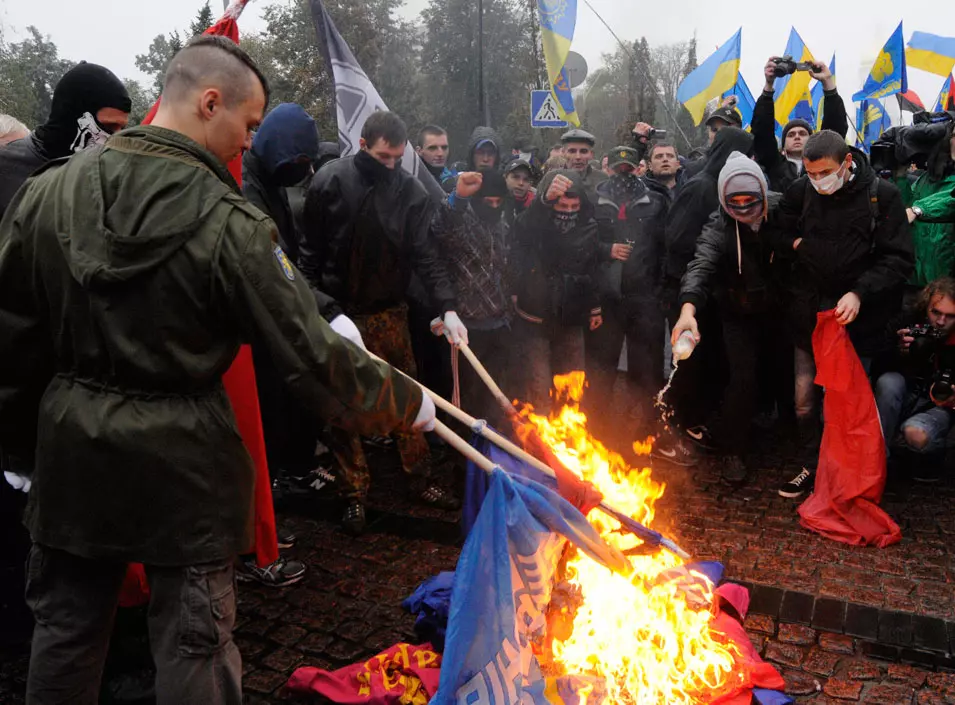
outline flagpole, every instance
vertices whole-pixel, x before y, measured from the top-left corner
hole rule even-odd
[[[484,4],[483,0],[478,0],[479,59],[479,115],[484,115],[484,125],[491,127],[490,110],[486,97],[484,71]]]
[[[693,144],[682,129],[669,107],[660,95],[655,84],[645,70],[641,66],[640,70],[647,84],[652,86],[656,97],[684,141],[691,147]],[[630,58],[632,62],[639,65],[631,51],[599,13],[594,8],[588,0],[583,0],[585,5],[588,7],[612,35],[624,51]]]

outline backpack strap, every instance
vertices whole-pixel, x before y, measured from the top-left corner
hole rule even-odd
[[[874,233],[877,227],[880,214],[878,190],[880,178],[876,176],[870,183],[868,187],[868,199],[870,215],[870,233]]]

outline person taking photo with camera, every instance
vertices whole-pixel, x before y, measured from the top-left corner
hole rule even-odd
[[[791,119],[783,128],[780,147],[776,140],[775,95],[775,79],[792,74],[800,65],[790,59],[770,56],[764,68],[765,83],[762,93],[755,105],[751,124],[756,160],[768,175],[770,188],[775,191],[784,192],[803,172],[802,162],[805,145],[814,130],[810,123],[802,119]],[[821,63],[813,64],[809,72],[810,76],[823,84],[824,92],[822,129],[834,131],[844,138],[848,131],[848,121],[843,99],[838,95],[835,79],[828,67]]]
[[[922,287],[939,278],[955,275],[955,131],[955,122],[949,121],[943,137],[934,144],[925,161],[925,169],[913,180],[909,171],[909,163],[899,163],[894,171],[895,181],[902,194],[903,203],[907,206],[907,216],[910,226],[915,254],[915,272],[908,283],[914,287]]]
[[[933,482],[938,480],[944,458],[946,437],[951,429],[955,408],[955,279],[944,277],[932,282],[922,290],[916,308],[904,320],[903,327],[897,330],[898,348],[889,365],[891,369],[880,376],[875,385],[875,395],[887,449],[897,445],[891,452],[896,460],[907,463],[911,470],[911,475],[916,481]]]

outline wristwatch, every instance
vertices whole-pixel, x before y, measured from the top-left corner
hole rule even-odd
[[[920,207],[916,206],[912,206],[911,209],[917,219],[922,217],[923,213],[923,211]]]

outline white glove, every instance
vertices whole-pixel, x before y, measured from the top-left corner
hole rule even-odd
[[[444,334],[448,336],[452,344],[456,346],[463,344],[468,345],[468,332],[462,321],[454,311],[447,311],[443,317]]]
[[[436,417],[436,410],[434,402],[428,394],[423,392],[421,406],[413,424],[413,430],[417,431],[428,432],[433,431],[435,427]]]
[[[8,484],[16,490],[19,490],[25,493],[29,492],[32,485],[32,481],[29,477],[11,472],[4,471],[3,475]]]
[[[361,336],[360,332],[354,322],[349,318],[343,314],[339,314],[329,324],[333,331],[342,337],[350,341],[362,349],[367,350]]]

